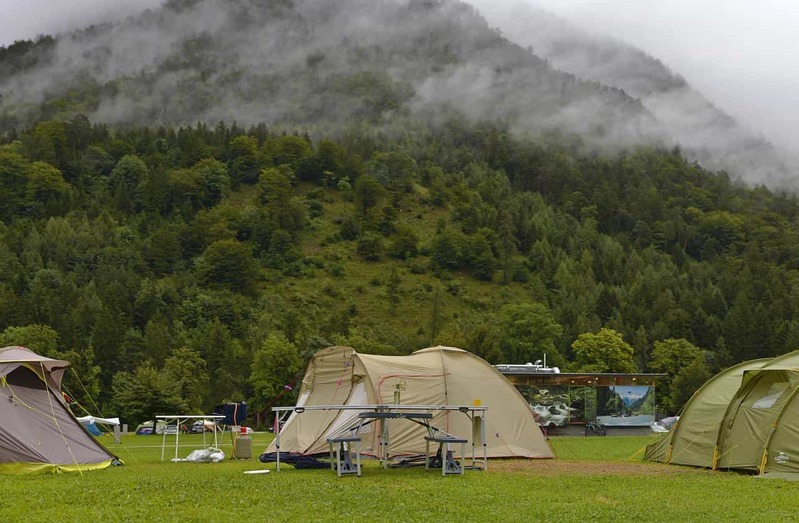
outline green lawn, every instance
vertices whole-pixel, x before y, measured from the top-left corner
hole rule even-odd
[[[442,476],[419,468],[380,470],[374,462],[366,462],[362,478],[337,478],[332,470],[296,470],[289,466],[265,475],[247,475],[242,472],[266,467],[256,459],[272,436],[265,434],[254,434],[253,460],[228,460],[215,464],[160,462],[160,436],[127,436],[120,445],[106,444],[126,462],[125,466],[81,474],[0,476],[0,521],[162,521],[327,521],[331,520],[440,521],[505,521],[554,520],[640,521],[793,520],[799,512],[799,483],[640,462],[640,451],[652,437],[552,438],[558,460],[493,460],[485,472],[469,471],[463,476]],[[202,436],[186,436],[180,440],[199,445]],[[230,440],[222,448],[230,455]],[[180,449],[183,458],[192,448]]]

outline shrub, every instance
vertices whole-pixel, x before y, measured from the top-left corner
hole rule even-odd
[[[342,219],[340,233],[341,238],[345,240],[353,240],[357,239],[360,233],[360,226],[357,219],[353,216],[348,216]]]
[[[417,245],[419,240],[417,234],[410,227],[404,226],[397,226],[396,233],[390,243],[388,249],[388,254],[394,258],[407,259],[416,256],[418,252]]]
[[[309,213],[310,218],[316,218],[324,216],[324,208],[322,202],[316,199],[312,199],[307,202]]]
[[[381,258],[383,251],[383,243],[381,237],[373,233],[365,233],[358,243],[357,248],[358,254],[368,261],[375,261]]]

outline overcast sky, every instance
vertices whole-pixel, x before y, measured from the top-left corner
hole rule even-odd
[[[659,59],[671,69],[684,77],[713,103],[771,141],[796,153],[799,149],[799,0],[527,0],[591,31],[606,33],[636,46]]]
[[[0,45],[7,45],[21,39],[32,39],[41,34],[51,34],[79,28],[106,21],[123,18],[131,14],[162,4],[165,0],[0,0]]]
[[[657,58],[686,79],[715,104],[770,140],[794,151],[799,150],[799,21],[799,0],[526,0],[559,15],[590,31],[608,34],[637,46]],[[134,12],[159,5],[164,0],[0,0],[0,45],[7,45],[18,39],[34,38],[41,33],[55,33],[129,15]]]

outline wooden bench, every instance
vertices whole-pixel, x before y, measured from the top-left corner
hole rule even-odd
[[[463,474],[464,468],[465,445],[468,440],[442,432],[438,432],[425,437],[426,444],[425,457],[425,470],[429,470],[430,460],[430,442],[439,443],[437,454],[441,458],[442,473],[442,477],[448,474]],[[450,445],[461,443],[460,463],[454,460]]]
[[[345,474],[356,474],[357,478],[361,476],[360,452],[360,446],[361,438],[358,436],[340,436],[327,438],[329,446],[331,463],[331,468],[336,467],[338,478]],[[356,463],[353,464],[350,450],[352,444],[355,444]],[[335,466],[334,463],[334,444],[335,446]]]

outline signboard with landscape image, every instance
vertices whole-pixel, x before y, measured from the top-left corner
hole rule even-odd
[[[554,385],[544,387],[528,385],[517,386],[517,388],[527,400],[534,413],[536,420],[541,426],[551,428],[564,426],[571,423],[581,423],[588,419],[593,419],[596,411],[596,396],[594,387]]]
[[[596,387],[597,420],[605,426],[650,426],[655,420],[655,394],[654,387],[635,385]]]
[[[521,384],[516,386],[530,405],[540,426],[549,428],[562,427],[571,424],[582,424],[588,421],[596,420],[606,426],[649,426],[655,421],[655,387],[647,385],[620,385],[600,386],[541,384]]]

